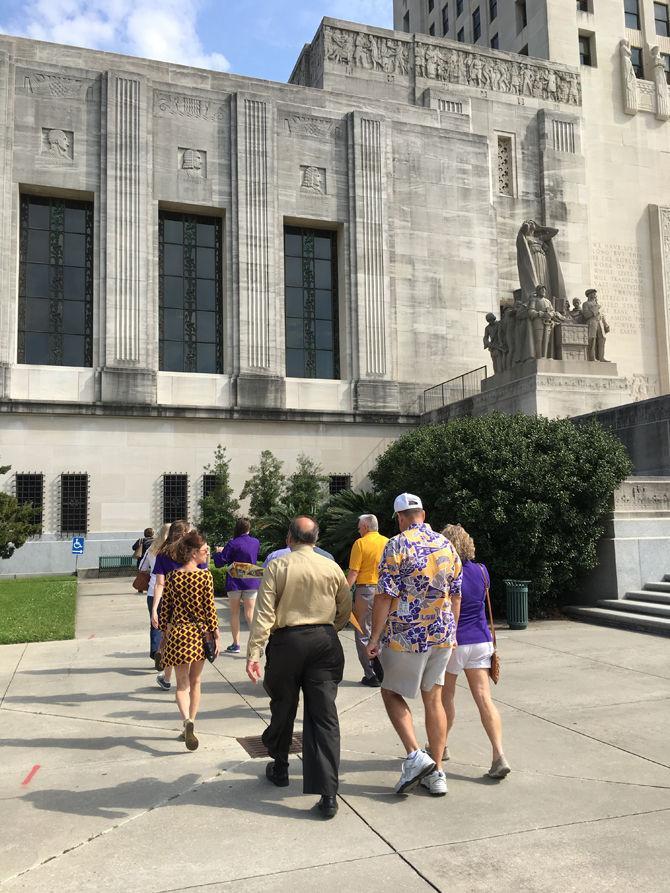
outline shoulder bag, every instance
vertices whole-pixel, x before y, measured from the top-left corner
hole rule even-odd
[[[138,571],[132,583],[132,587],[139,593],[143,593],[148,591],[151,575],[149,570],[145,569],[148,551],[142,559],[138,568]]]
[[[494,651],[491,657],[491,664],[489,670],[489,675],[494,684],[498,683],[500,676],[500,659],[496,647],[496,636],[493,618],[488,584],[486,578],[483,567],[479,565],[483,580],[485,589],[485,595],[488,612],[488,616]]]
[[[212,664],[216,658],[216,645],[214,635],[211,631],[202,629],[202,621],[197,621],[191,612],[189,610],[188,614],[190,621],[198,628],[201,635],[204,652],[206,659]]]

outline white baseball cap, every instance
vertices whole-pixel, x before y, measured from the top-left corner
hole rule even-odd
[[[400,512],[414,509],[423,510],[421,499],[415,495],[405,492],[396,497],[393,507],[394,511],[394,515]]]

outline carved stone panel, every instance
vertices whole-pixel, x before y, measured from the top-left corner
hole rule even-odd
[[[391,38],[366,32],[325,26],[325,60],[332,65],[341,66],[352,72],[356,69],[384,74],[389,78],[407,78],[413,73],[417,79],[470,86],[484,90],[581,106],[581,82],[579,73],[536,60],[507,57],[473,49],[457,48],[420,41]]]
[[[225,106],[218,102],[192,96],[176,93],[161,91],[155,91],[154,96],[154,114],[184,120],[199,120],[216,124],[225,119]]]
[[[321,140],[334,136],[339,137],[342,133],[342,122],[338,119],[326,118],[307,115],[292,114],[284,116],[284,130],[292,135],[308,137]]]
[[[47,128],[43,127],[41,133],[41,155],[58,160],[71,161],[74,157],[74,134],[72,131],[55,128]]]
[[[22,80],[17,82],[22,86],[24,91],[37,96],[61,98],[79,98],[83,96],[88,82],[83,79],[37,71],[28,71],[23,73]]]
[[[194,180],[202,180],[207,178],[207,153],[203,150],[191,148],[178,148],[178,167],[179,175],[187,179]]]
[[[326,169],[314,166],[300,166],[300,186],[302,191],[316,195],[325,195],[327,192],[326,179]]]

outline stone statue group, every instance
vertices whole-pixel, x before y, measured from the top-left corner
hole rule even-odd
[[[604,361],[605,342],[609,327],[602,313],[596,290],[592,288],[586,289],[584,302],[575,297],[571,306],[567,297],[561,269],[552,240],[559,232],[555,228],[539,225],[530,219],[522,224],[516,242],[520,288],[514,292],[514,304],[505,308],[499,321],[493,313],[486,314],[487,324],[484,335],[484,347],[490,351],[494,373],[505,371],[531,359],[574,359],[574,352],[564,350],[564,344],[575,340],[576,331],[566,333],[565,328],[579,326],[584,329],[585,359],[592,361]]]

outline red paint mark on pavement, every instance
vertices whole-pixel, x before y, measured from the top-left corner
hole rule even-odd
[[[24,786],[28,785],[35,775],[40,768],[41,768],[39,764],[35,764],[23,780],[21,784]]]

